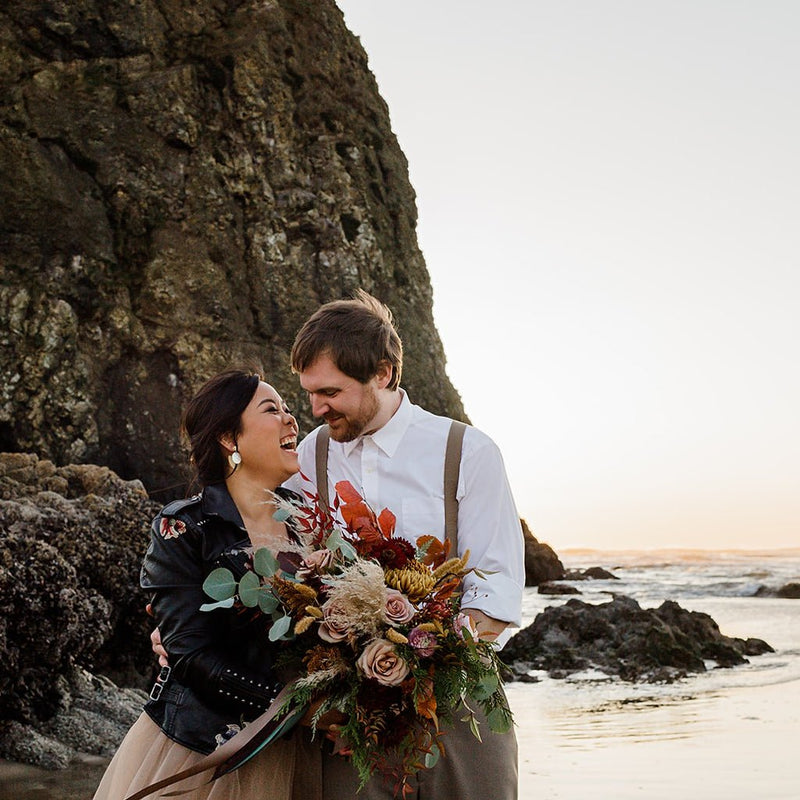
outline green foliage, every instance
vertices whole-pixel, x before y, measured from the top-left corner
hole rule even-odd
[[[231,596],[230,598],[212,603],[207,603],[200,606],[200,611],[208,612],[222,608],[229,608],[233,607],[235,598]]]
[[[277,618],[273,623],[269,631],[269,637],[270,641],[276,641],[285,638],[291,627],[292,622],[292,618],[286,614]]]
[[[239,581],[239,598],[244,606],[250,608],[255,608],[258,604],[258,600],[261,589],[261,585],[259,577],[253,572],[246,572]]]
[[[203,586],[204,592],[214,600],[221,601],[232,599],[236,593],[237,583],[232,572],[226,568],[218,568],[211,571],[204,581]]]
[[[253,558],[253,568],[255,573],[263,577],[270,577],[276,573],[280,568],[277,560],[268,548],[260,548],[255,551]]]
[[[334,552],[340,552],[343,558],[349,561],[353,560],[357,557],[357,553],[354,547],[349,543],[344,540],[340,531],[336,528],[328,537],[325,542],[325,547]]]

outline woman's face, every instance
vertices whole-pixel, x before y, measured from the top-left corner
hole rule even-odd
[[[274,489],[299,470],[298,456],[296,452],[298,429],[296,421],[275,389],[261,381],[252,399],[242,414],[240,429],[236,442],[242,459],[237,472],[249,474],[262,481],[265,488]]]

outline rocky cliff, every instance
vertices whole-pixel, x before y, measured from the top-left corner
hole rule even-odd
[[[461,402],[445,374],[443,350],[432,320],[430,281],[415,237],[416,209],[407,169],[363,50],[332,0],[73,0],[6,0],[0,12],[0,265],[0,339],[0,451],[34,452],[59,464],[94,463],[109,466],[124,478],[139,478],[160,501],[182,492],[184,457],[177,438],[178,417],[186,399],[208,375],[230,362],[257,361],[297,410],[306,431],[312,419],[287,364],[290,345],[301,322],[320,302],[347,295],[361,285],[392,306],[407,352],[404,383],[414,399],[434,411],[464,418]]]

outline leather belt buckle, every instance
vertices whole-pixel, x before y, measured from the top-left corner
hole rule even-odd
[[[150,692],[149,699],[153,701],[158,701],[163,691],[164,687],[168,681],[171,674],[171,667],[169,666],[162,667]]]

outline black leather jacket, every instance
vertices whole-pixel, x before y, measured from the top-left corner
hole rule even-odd
[[[275,651],[280,645],[269,641],[264,619],[233,609],[219,609],[209,612],[200,611],[200,605],[213,601],[202,591],[202,583],[211,570],[224,565],[238,578],[245,574],[251,544],[236,507],[224,484],[208,485],[199,496],[167,504],[153,521],[150,544],[141,569],[140,585],[152,593],[151,602],[163,643],[169,656],[171,673],[158,691],[154,691],[144,709],[168,737],[193,750],[208,753],[268,708],[281,686],[272,669]],[[284,496],[293,494],[279,488]]]

